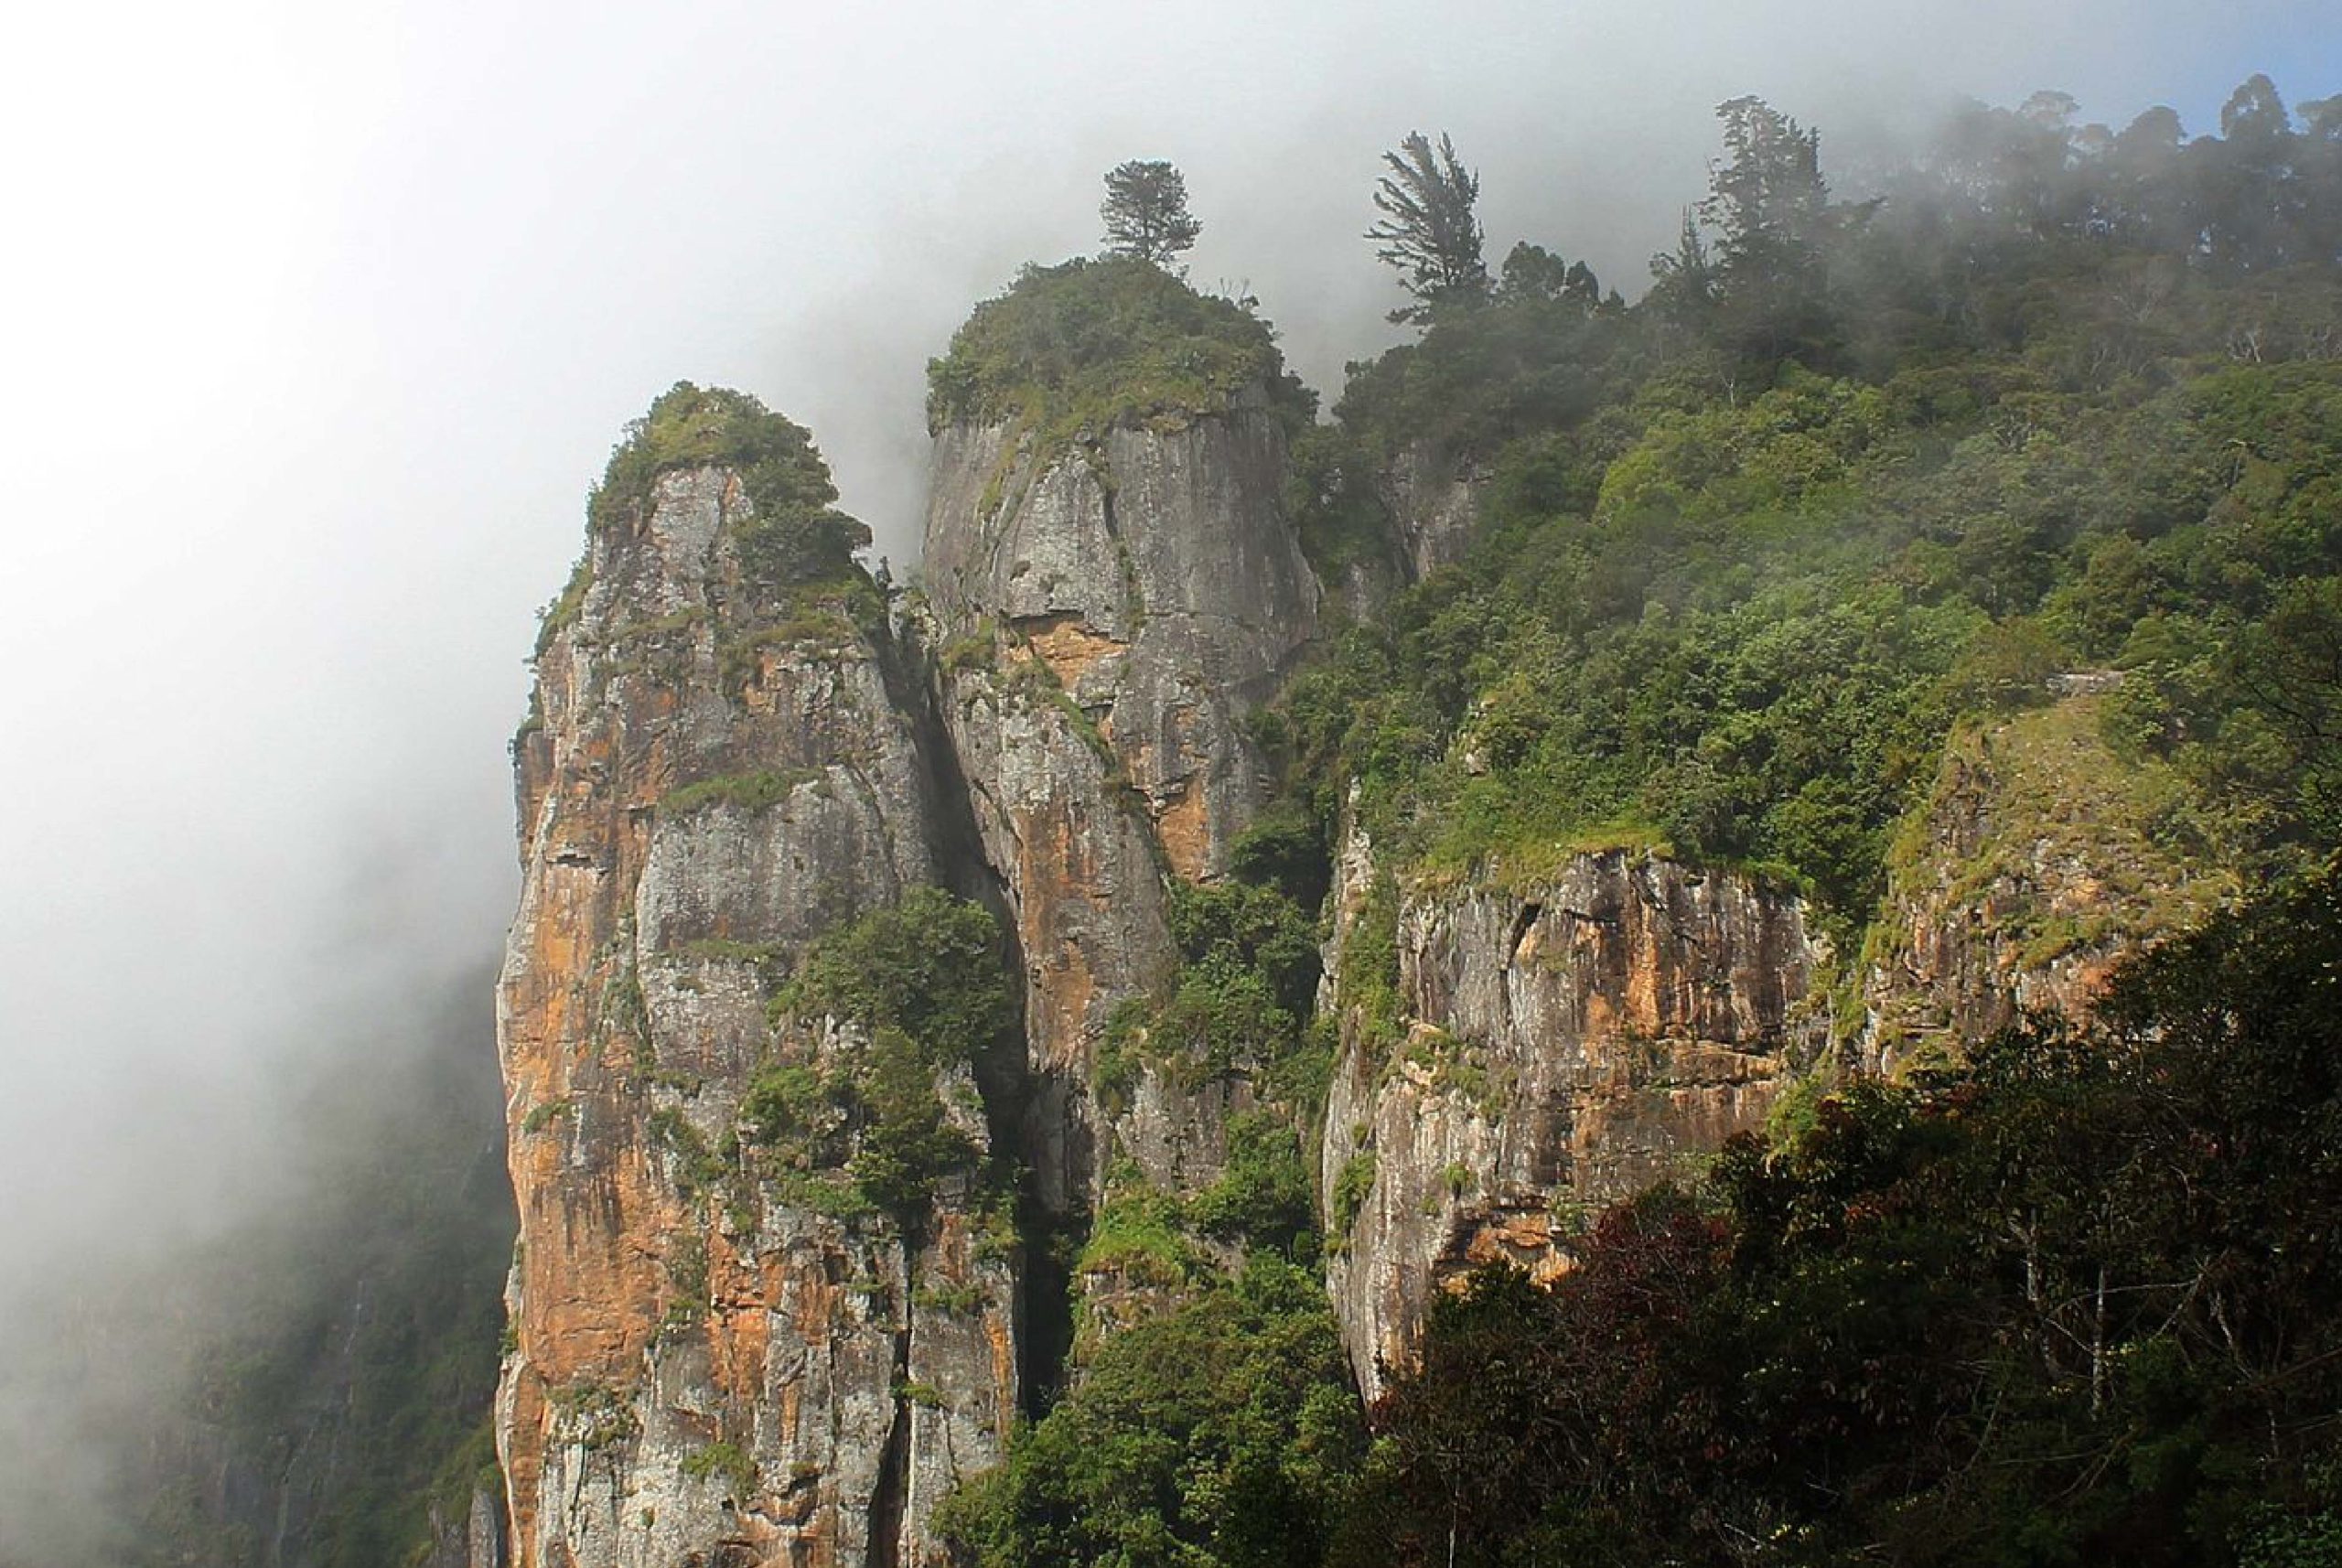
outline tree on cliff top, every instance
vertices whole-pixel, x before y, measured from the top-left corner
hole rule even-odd
[[[1379,179],[1373,203],[1384,215],[1363,236],[1376,242],[1378,257],[1393,267],[1416,303],[1390,313],[1393,321],[1423,321],[1440,306],[1484,299],[1491,286],[1482,254],[1483,232],[1474,210],[1478,192],[1477,177],[1461,166],[1449,137],[1443,133],[1435,148],[1423,133],[1410,133],[1397,151],[1383,154],[1391,173]]]
[[[1112,254],[1132,257],[1160,266],[1192,247],[1199,232],[1200,223],[1188,212],[1184,178],[1173,164],[1160,160],[1131,160],[1118,166],[1104,176],[1107,196],[1101,209],[1106,250]]]

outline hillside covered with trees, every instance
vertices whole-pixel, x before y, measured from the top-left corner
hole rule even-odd
[[[2256,76],[2200,137],[2158,109],[2116,132],[2056,94],[1961,113],[1895,167],[1840,179],[1821,134],[1751,97],[1721,105],[1713,174],[1644,280],[1597,279],[1566,231],[1488,249],[1468,146],[1409,134],[1359,199],[1361,241],[1394,273],[1408,337],[1322,397],[1291,374],[1256,301],[1190,287],[1179,263],[1211,212],[1157,159],[1108,174],[1102,254],[1026,268],[929,362],[930,560],[908,587],[871,574],[811,435],[744,394],[680,383],[628,429],[588,508],[586,556],[543,618],[536,696],[517,738],[526,884],[500,1009],[510,1161],[521,1199],[490,1462],[485,1373],[510,1218],[458,1117],[353,1158],[349,1218],[366,1266],[266,1312],[208,1366],[186,1463],[162,1456],[141,1561],[222,1562],[182,1543],[285,1505],[315,1432],[371,1474],[310,1511],[301,1561],[489,1568],[489,1562],[950,1562],[974,1568],[2143,1563],[2285,1568],[2342,1554],[2342,96],[2289,108]],[[1565,916],[1588,953],[1642,920],[1685,953],[1723,932],[1780,961],[1749,985],[1739,947],[1673,989],[1762,1028],[1685,1042],[1604,1013],[1639,1105],[1637,1192],[1589,1205],[1555,1168],[1495,1204],[1495,1172],[1442,1154],[1399,1204],[1354,1090],[1436,1099],[1483,1132],[1513,1112],[1520,1073],[1434,1015],[1433,958],[1479,897],[1509,987]],[[1413,1355],[1369,1354],[1329,1289],[1371,1202],[1445,1236]],[[1971,973],[2053,975],[2079,1013],[2021,993],[1971,1039],[1892,998],[1930,920]],[[1638,890],[1636,910],[1561,907],[1568,870]],[[1136,518],[1219,529],[1201,566]],[[1688,1152],[1701,1094],[1742,1121]],[[1620,962],[1613,992],[1656,997],[1665,976]],[[1246,614],[1198,608],[1205,575]]]
[[[1391,156],[1370,240],[1399,273],[1418,338],[1351,370],[1328,421],[1298,428],[1292,509],[1338,608],[1330,632],[1259,724],[1284,765],[1282,796],[1210,899],[1247,909],[1241,937],[1193,944],[1174,1009],[1198,1038],[1241,1042],[1316,1137],[1333,1032],[1275,955],[1316,919],[1346,821],[1415,877],[1534,880],[1573,853],[1620,845],[1746,869],[1807,897],[1853,981],[1946,749],[2087,689],[2086,736],[2052,767],[2098,768],[2144,856],[2267,891],[2122,968],[2094,1023],[2028,1017],[1964,1058],[1880,1081],[1825,1055],[1758,1138],[1580,1227],[1574,1269],[1551,1289],[1497,1266],[1434,1310],[1420,1362],[1361,1413],[1310,1273],[1358,1200],[1337,1183],[1308,1226],[1231,1223],[1310,1185],[1291,1139],[1256,1144],[1242,1203],[1134,1199],[1099,1224],[1187,1294],[1176,1310],[1078,1349],[1069,1391],[950,1511],[950,1534],[976,1563],[2324,1563],[2342,1543],[2332,1241],[2338,919],[2329,860],[2342,810],[2342,100],[2287,110],[2257,77],[2202,138],[2158,110],[2115,134],[2045,93],[2014,112],[1976,107],[1857,200],[1832,192],[1819,135],[1755,99],[1725,103],[1714,178],[1634,304],[1556,250],[1523,240],[1491,267],[1458,150],[1419,135]],[[1030,338],[1104,317],[1114,296],[1060,269],[1027,274],[933,370],[945,398],[1010,318]],[[1388,475],[1413,461],[1467,487],[1470,526],[1424,560]],[[1376,957],[1365,952],[1340,991],[1373,1015]],[[2090,936],[2044,930],[2047,957]]]

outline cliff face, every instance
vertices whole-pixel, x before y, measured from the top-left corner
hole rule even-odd
[[[1370,844],[1353,831],[1338,867],[1337,938],[1327,970],[1342,977],[1343,1041],[1328,1102],[1320,1172],[1330,1211],[1328,1286],[1362,1391],[1375,1398],[1386,1368],[1405,1364],[1432,1295],[1448,1277],[1504,1260],[1549,1279],[1568,1267],[1570,1236],[1599,1208],[1681,1169],[1735,1133],[1757,1127],[1789,1073],[1820,1052],[1828,1030],[1812,989],[1824,953],[1795,898],[1650,855],[1617,852],[1579,856],[1533,889],[1466,886],[1404,894],[1378,877]],[[1358,1004],[1381,963],[1396,1006]]]
[[[1047,1202],[1062,1208],[1097,1192],[1105,1128],[1086,1080],[1092,1054],[1117,1004],[1158,989],[1176,961],[1166,918],[1165,877],[1214,877],[1262,801],[1266,779],[1242,722],[1313,633],[1319,593],[1280,505],[1286,458],[1282,427],[1257,394],[1224,413],[1112,430],[1066,450],[1037,452],[1006,426],[946,425],[935,438],[925,570],[942,652],[943,708],[989,863],[1004,886],[1027,967],[1028,1058],[1037,1079],[1031,1138]],[[1208,1176],[1219,1113],[1156,1085],[1119,1138],[1160,1186]]]
[[[1399,549],[1413,580],[1418,581],[1463,558],[1476,518],[1480,478],[1431,443],[1418,442],[1403,447],[1376,476],[1376,492],[1388,512]]]
[[[774,577],[754,494],[774,493],[771,471],[670,458],[628,505],[596,504],[586,564],[541,650],[536,713],[516,744],[525,878],[500,991],[500,1033],[521,1227],[497,1425],[517,1565],[940,1563],[931,1514],[957,1477],[997,1461],[1019,1400],[1050,1381],[1077,1328],[1100,1336],[1176,1304],[1195,1276],[1103,1253],[1074,1266],[1016,1234],[1015,1212],[1062,1240],[1107,1202],[1198,1195],[1231,1166],[1230,1127],[1258,1102],[1246,1062],[1152,1057],[1143,1024],[1101,1052],[1125,1004],[1163,1004],[1183,968],[1172,915],[1188,921],[1265,799],[1264,766],[1245,725],[1314,633],[1320,594],[1282,509],[1283,426],[1256,394],[1220,413],[1126,424],[1045,451],[1010,427],[946,424],[935,437],[923,606],[895,618],[862,576]],[[1507,1260],[1551,1280],[1593,1214],[1760,1124],[1784,1085],[1829,1046],[1828,951],[1794,896],[1641,851],[1581,854],[1535,879],[1402,882],[1353,825],[1338,853],[1319,1004],[1340,1026],[1316,1165],[1328,1238],[1327,1287],[1351,1363],[1369,1399],[1410,1356],[1434,1294],[1474,1266]],[[2210,897],[2157,843],[2179,830],[2175,793],[2105,756],[2087,695],[1959,742],[1896,858],[1889,929],[1863,966],[1871,1061],[1892,1068],[1928,1036],[1973,1039],[2025,1003],[2079,1004],[2117,950]],[[813,1008],[788,980],[811,945],[941,886],[1004,915],[1022,1001],[1006,1048],[964,1061],[904,1058],[901,1032]],[[959,1151],[911,1188],[869,1187],[886,1120],[854,1086],[917,1101],[929,1145]],[[1414,570],[1436,566],[1470,516],[1469,484],[1415,474]],[[448,1561],[475,1551],[478,1511],[441,1524]],[[1207,1262],[1234,1267],[1234,1244],[1191,1238]]]
[[[810,938],[941,877],[944,843],[930,752],[892,639],[828,607],[758,589],[743,558],[741,526],[753,511],[740,474],[712,464],[664,472],[639,506],[589,541],[590,586],[539,658],[538,717],[517,743],[524,885],[500,988],[499,1022],[521,1232],[510,1293],[513,1328],[497,1411],[519,1564],[924,1563],[937,1554],[925,1519],[953,1475],[995,1457],[1017,1392],[1014,1283],[1005,1252],[988,1244],[973,1182],[940,1182],[926,1213],[875,1217],[841,1205],[833,1159],[790,1170],[742,1147],[743,1101],[761,1069],[789,1064],[823,1080],[854,1069],[872,1042],[837,1021],[775,1022],[767,1003]],[[936,1085],[950,1122],[981,1151],[988,1120],[964,1069]]]
[[[2188,818],[2184,792],[2160,764],[2130,762],[2114,755],[2100,735],[2102,696],[2089,692],[1953,738],[1926,804],[1907,825],[1894,858],[1885,918],[1864,963],[1864,1065],[1890,1074],[1909,1063],[1954,1058],[2027,1009],[2084,1014],[2122,957],[2145,941],[2201,918],[2235,887]]]

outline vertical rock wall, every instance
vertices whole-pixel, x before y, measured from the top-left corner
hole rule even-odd
[[[1790,1072],[1818,1053],[1828,1034],[1812,986],[1822,953],[1795,898],[1653,856],[1620,852],[1580,856],[1535,888],[1463,887],[1375,895],[1372,848],[1354,832],[1338,865],[1337,936],[1328,974],[1373,961],[1370,950],[1395,956],[1398,1016],[1379,1026],[1359,1007],[1344,1008],[1343,1043],[1327,1112],[1320,1178],[1330,1207],[1328,1284],[1359,1383],[1370,1400],[1380,1392],[1385,1367],[1405,1364],[1433,1294],[1445,1279],[1488,1262],[1509,1261],[1546,1278],[1568,1267],[1570,1236],[1600,1208],[1680,1170],[1735,1133],[1757,1126]]]
[[[1319,593],[1281,505],[1286,455],[1282,426],[1256,394],[1228,413],[1108,431],[1062,450],[1035,451],[1008,427],[947,426],[935,438],[924,569],[942,654],[943,708],[991,865],[1005,886],[1027,965],[1028,1056],[1037,1075],[1034,1155],[1052,1206],[1077,1206],[1101,1180],[1101,1114],[1088,1090],[1090,1059],[1116,1004],[1159,988],[1176,963],[1166,920],[1166,879],[1214,877],[1263,799],[1267,779],[1242,723],[1314,634]],[[1145,1163],[1151,1151],[1210,1149],[1218,1113],[1157,1094],[1136,1096],[1144,1121],[1120,1141]],[[1147,1166],[1150,1178],[1175,1187],[1198,1171],[1162,1155]]]
[[[811,937],[943,875],[933,773],[890,639],[834,615],[762,600],[744,580],[732,527],[749,503],[736,474],[708,466],[665,473],[645,506],[589,541],[590,587],[540,656],[536,715],[517,743],[524,885],[498,996],[512,1176],[521,1218],[498,1425],[518,1565],[914,1563],[937,1558],[925,1520],[954,1475],[996,1458],[1017,1396],[1014,1275],[972,1181],[939,1189],[931,1212],[904,1221],[838,1211],[822,1172],[783,1182],[739,1152],[742,1096],[760,1068],[778,1061],[833,1071],[869,1044],[845,1027],[776,1027],[766,1008],[775,981]],[[990,1120],[965,1072],[941,1085],[951,1120],[981,1147]]]

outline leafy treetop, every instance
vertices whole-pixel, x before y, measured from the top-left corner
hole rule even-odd
[[[1023,269],[1007,293],[980,304],[942,356],[929,362],[928,415],[931,432],[955,423],[1016,423],[1050,439],[1158,419],[1176,422],[1228,410],[1246,389],[1264,387],[1274,403],[1306,418],[1310,397],[1284,369],[1269,326],[1235,301],[1198,293],[1157,266],[1133,256],[1117,255]]]

